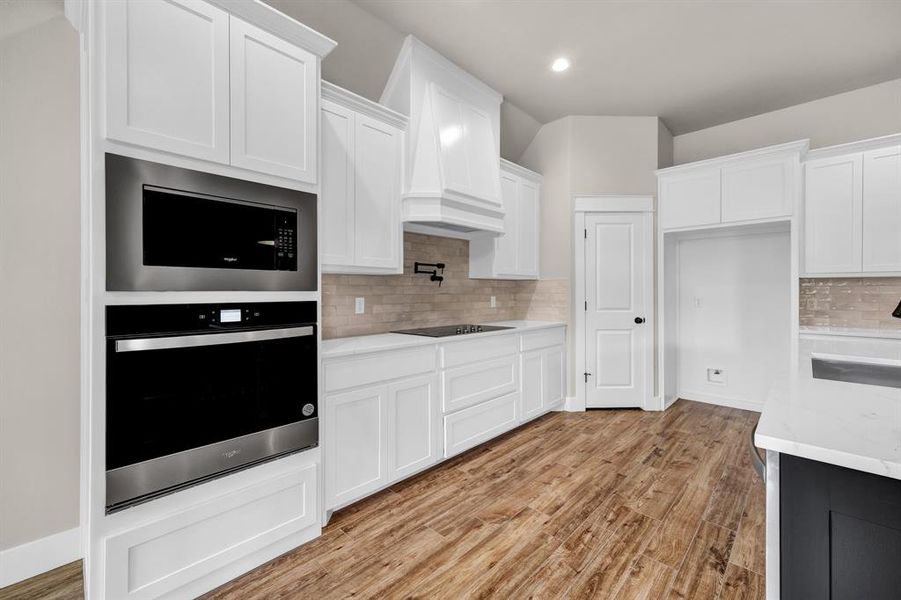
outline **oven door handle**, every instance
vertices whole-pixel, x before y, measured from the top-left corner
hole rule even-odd
[[[241,331],[223,333],[164,337],[140,338],[116,340],[115,345],[115,352],[128,352],[167,349],[199,347],[228,344],[265,341],[311,336],[315,329],[311,326],[297,327],[265,330]]]

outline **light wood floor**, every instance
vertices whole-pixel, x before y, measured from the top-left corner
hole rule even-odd
[[[335,514],[322,537],[255,570],[207,595],[205,600],[291,598],[588,598],[639,599],[686,598],[713,599],[764,598],[764,489],[750,465],[747,441],[758,414],[681,400],[665,413],[617,410],[580,413],[554,413]],[[74,598],[78,595],[11,595],[0,590],[0,598]]]

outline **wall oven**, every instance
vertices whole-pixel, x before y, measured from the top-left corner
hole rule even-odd
[[[106,154],[107,289],[112,291],[221,290],[270,290],[311,291],[317,289],[317,257],[316,196],[308,193],[159,164],[111,154]]]
[[[265,303],[117,306],[107,306],[106,501],[108,513],[220,475],[318,444],[316,302],[279,302]]]

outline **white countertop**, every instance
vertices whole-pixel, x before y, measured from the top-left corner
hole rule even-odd
[[[802,335],[799,345],[799,367],[797,372],[778,378],[769,394],[758,425],[755,442],[758,447],[901,480],[901,389],[812,378],[811,353],[880,359],[901,360],[901,339],[877,339],[834,335]]]
[[[533,330],[557,327],[565,327],[565,323],[561,322],[515,320],[484,323],[480,325],[497,325],[511,327],[515,329],[445,337],[441,338],[391,333],[360,336],[323,340],[321,347],[321,358],[330,358],[420,346],[433,345],[440,343],[446,343]]]

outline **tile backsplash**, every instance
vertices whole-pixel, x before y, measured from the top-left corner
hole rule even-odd
[[[800,280],[800,326],[805,327],[817,326],[874,329],[901,329],[901,319],[892,318],[891,313],[901,300],[901,277],[886,277],[884,278],[820,278]]]
[[[324,339],[389,332],[393,330],[467,322],[482,322],[516,319],[524,319],[566,321],[568,314],[568,288],[566,280],[515,281],[469,279],[469,241],[410,233],[404,233],[404,273],[395,275],[342,275],[322,274],[322,333]],[[413,261],[430,263],[445,262],[444,281],[440,287],[426,275],[413,275]],[[355,315],[355,300],[358,296],[365,298],[364,314]],[[495,296],[496,306],[491,308],[490,297]]]

